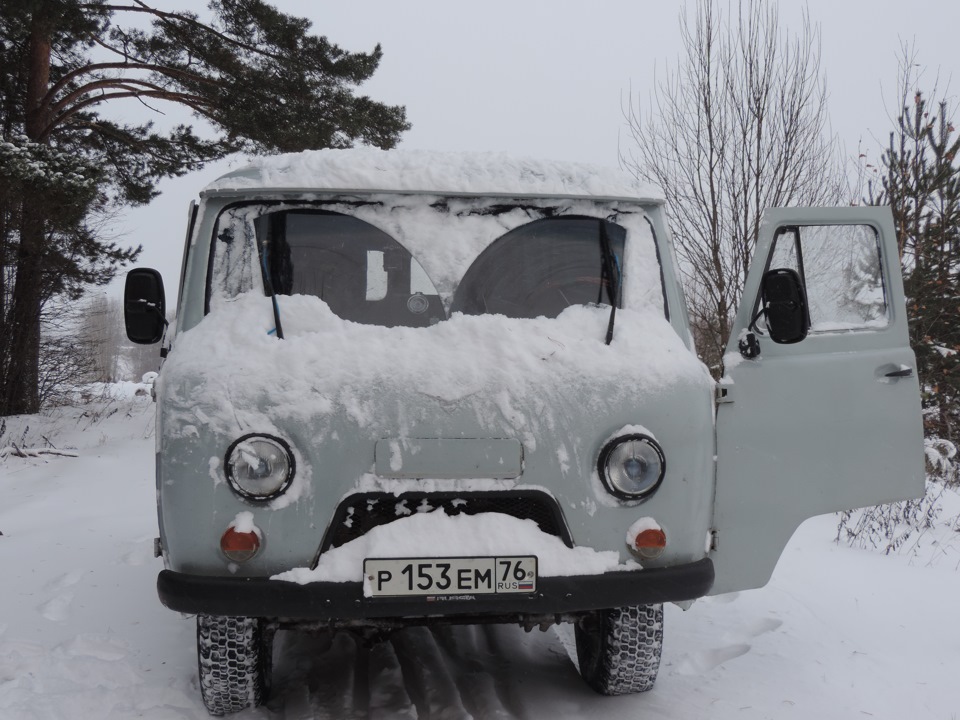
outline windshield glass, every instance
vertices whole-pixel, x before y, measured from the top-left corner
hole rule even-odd
[[[339,317],[359,323],[389,326],[427,326],[444,318],[444,312],[440,298],[432,283],[420,265],[405,248],[384,232],[365,222],[343,214],[321,211],[285,211],[260,216],[255,222],[265,277],[276,294],[287,295],[300,294],[317,296],[324,300]]]
[[[468,315],[499,314],[515,318],[556,317],[570,305],[598,304],[621,306],[627,294],[646,302],[647,289],[660,290],[647,278],[658,268],[645,263],[641,274],[623,272],[627,231],[652,243],[640,215],[604,213],[618,222],[580,214],[559,215],[557,206],[516,205],[468,200],[422,202],[420,198],[374,199],[348,203],[340,200],[314,205],[247,203],[230,206],[218,217],[208,272],[208,308],[253,290],[272,296],[308,295],[321,298],[338,317],[355,322],[391,327],[427,327],[457,312]],[[581,201],[576,210],[596,211],[592,205]],[[641,247],[631,239],[630,248]]]
[[[517,318],[556,317],[568,306],[591,303],[613,304],[620,284],[623,251],[626,232],[622,227],[600,219],[583,217],[563,217],[538,220],[509,231],[490,245],[471,265],[457,289],[451,310],[470,314],[500,314]],[[610,252],[605,256],[604,245]]]

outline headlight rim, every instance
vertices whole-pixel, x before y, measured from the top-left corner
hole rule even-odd
[[[621,500],[633,504],[639,504],[649,499],[655,494],[662,484],[666,473],[666,465],[665,454],[662,448],[655,438],[645,433],[635,432],[614,437],[606,442],[600,452],[597,461],[597,471],[602,484],[608,493]],[[643,441],[657,454],[660,464],[660,473],[655,483],[642,493],[630,493],[622,491],[612,482],[607,473],[607,463],[613,451],[622,444],[631,441]]]
[[[254,432],[243,435],[232,442],[225,453],[224,460],[224,472],[231,490],[237,495],[246,500],[256,504],[263,504],[271,501],[283,495],[291,487],[296,471],[296,461],[291,445],[284,439],[271,434]],[[258,495],[243,488],[233,476],[231,458],[234,451],[240,444],[252,439],[263,439],[271,441],[280,446],[286,455],[288,467],[285,479],[277,489],[268,495]]]

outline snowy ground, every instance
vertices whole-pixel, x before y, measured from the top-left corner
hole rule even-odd
[[[957,720],[960,716],[960,626],[956,610],[960,593],[960,534],[945,527],[927,534],[910,554],[889,556],[834,545],[834,516],[808,521],[793,538],[770,584],[764,589],[697,602],[687,613],[668,605],[663,662],[656,689],[640,697],[597,697],[581,683],[565,651],[566,633],[479,626],[409,630],[368,651],[348,637],[278,635],[276,691],[267,707],[242,713],[236,718],[516,718],[525,720],[597,717],[617,719],[890,718]],[[194,621],[166,610],[157,601],[153,584],[161,563],[154,559],[153,408],[147,397],[133,398],[43,417],[7,418],[0,447],[44,447],[48,437],[57,448],[75,448],[78,456],[0,457],[0,719],[42,719],[205,718],[195,678]],[[950,492],[943,517],[960,514],[960,498]]]

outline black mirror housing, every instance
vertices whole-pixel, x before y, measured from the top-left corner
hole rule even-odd
[[[127,336],[132,342],[139,344],[154,344],[162,339],[167,322],[165,315],[165,297],[162,277],[158,271],[148,268],[136,268],[127,273],[124,292],[124,317]]]
[[[762,287],[762,299],[767,326],[770,337],[775,343],[790,344],[802,341],[807,335],[809,327],[809,309],[803,283],[797,271],[787,268],[768,270],[763,276]]]

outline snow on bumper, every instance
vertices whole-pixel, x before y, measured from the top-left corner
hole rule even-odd
[[[304,584],[319,582],[364,582],[363,567],[365,558],[407,558],[537,556],[539,577],[581,575],[594,575],[617,570],[639,570],[640,566],[633,560],[621,565],[619,553],[614,551],[597,551],[588,547],[568,547],[560,537],[543,532],[535,521],[496,512],[485,512],[474,515],[461,514],[449,515],[443,508],[427,512],[417,507],[410,515],[372,529],[360,537],[321,554],[315,568],[297,568],[275,575],[273,579]],[[365,582],[365,594],[369,596],[369,588]]]

